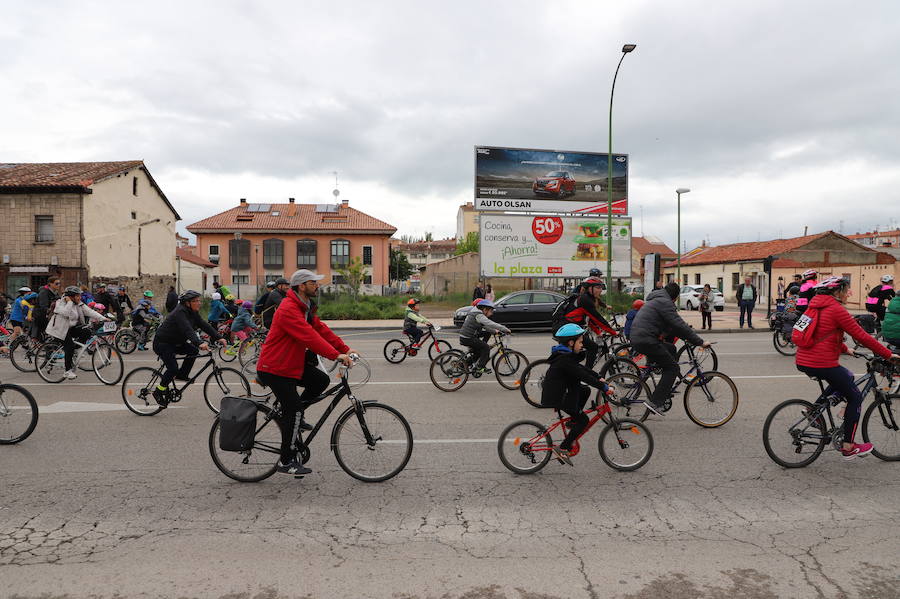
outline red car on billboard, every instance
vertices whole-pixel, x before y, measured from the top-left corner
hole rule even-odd
[[[542,177],[536,178],[533,183],[532,188],[534,194],[540,196],[553,196],[559,198],[569,195],[575,195],[575,181],[568,171],[553,171]]]

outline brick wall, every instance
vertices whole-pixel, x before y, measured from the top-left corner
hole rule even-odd
[[[0,254],[10,256],[9,266],[50,265],[55,255],[59,267],[82,267],[81,220],[81,194],[16,194],[14,195],[0,195],[0,213],[3,217],[0,221]],[[35,243],[35,215],[53,215],[54,240],[48,243]]]

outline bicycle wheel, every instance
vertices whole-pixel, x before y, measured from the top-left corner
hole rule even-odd
[[[496,355],[492,364],[496,379],[503,388],[510,390],[516,390],[520,384],[520,373],[528,366],[529,362],[526,356],[520,352],[515,350],[504,349]]]
[[[217,355],[220,360],[224,362],[230,362],[235,360],[238,356],[237,349],[232,342],[225,345],[218,345]]]
[[[10,361],[16,369],[22,372],[34,372],[36,367],[35,354],[35,342],[26,334],[22,334],[13,341],[10,345]]]
[[[239,361],[242,366],[249,362],[258,359],[262,346],[262,338],[255,336],[251,336],[241,342],[238,348],[237,353]]]
[[[0,444],[13,444],[23,441],[34,431],[38,420],[38,407],[34,398],[28,390],[20,386],[11,384],[0,384]]]
[[[442,354],[432,361],[430,366],[429,373],[432,383],[440,390],[447,392],[453,392],[464,386],[468,379],[469,375],[469,369],[463,354],[457,350],[452,350]]]
[[[100,381],[107,385],[115,385],[121,380],[124,373],[124,361],[119,351],[108,342],[101,340],[95,347],[91,357],[91,363],[95,374]]]
[[[532,474],[541,470],[551,460],[553,443],[551,436],[544,426],[535,421],[523,420],[512,423],[504,429],[499,438],[497,448],[499,458],[503,465],[516,474]]]
[[[331,444],[336,459],[341,468],[350,476],[364,482],[381,482],[392,478],[404,469],[410,459],[413,448],[413,436],[409,424],[399,411],[392,407],[381,403],[365,401],[356,408],[347,409],[337,420],[332,431]],[[364,427],[369,432],[372,443],[367,442]]]
[[[137,347],[138,343],[137,335],[130,330],[126,329],[121,329],[116,334],[114,338],[114,344],[120,353],[126,355],[134,352]]]
[[[811,420],[809,415],[814,413],[816,409],[813,403],[800,399],[789,399],[776,406],[766,418],[763,429],[763,442],[766,452],[773,461],[786,468],[797,468],[807,466],[817,459],[826,446],[826,426],[823,418],[819,416]]]
[[[872,443],[873,447],[872,453],[880,459],[887,461],[900,461],[900,418],[900,395],[893,394],[891,395],[881,396],[869,406],[863,418],[862,425],[862,432],[864,441]]]
[[[209,449],[212,460],[218,469],[228,477],[241,482],[256,482],[266,479],[274,473],[279,459],[282,436],[280,424],[271,415],[273,409],[265,405],[259,405],[256,419],[257,427],[252,447],[248,450],[239,452],[225,451],[220,449],[219,442],[220,422],[218,417],[214,419],[209,436]]]
[[[780,331],[776,331],[773,336],[773,343],[776,350],[779,353],[786,356],[794,356],[797,352],[797,347],[788,339],[786,339],[784,334]]]
[[[647,463],[652,455],[654,447],[653,437],[646,425],[639,421],[632,419],[622,419],[609,424],[600,432],[598,443],[598,450],[601,458],[608,466],[619,471],[635,471]]]
[[[547,358],[530,363],[523,371],[520,380],[519,390],[526,402],[530,405],[537,408],[542,408],[541,399],[543,383],[550,366],[550,362]]]
[[[405,343],[399,339],[392,339],[384,344],[383,352],[385,359],[392,364],[399,364],[407,357],[407,348]]]
[[[599,371],[599,376],[605,378],[609,375],[625,372],[633,374],[638,377],[641,373],[641,369],[634,361],[629,358],[620,357],[616,356],[611,358],[605,362]]]
[[[205,381],[203,388],[203,397],[210,410],[217,414],[219,413],[219,403],[224,396],[228,395],[242,397],[251,397],[250,384],[240,371],[229,367],[215,367]]]
[[[49,341],[41,345],[37,352],[36,359],[36,365],[39,376],[45,381],[49,383],[58,383],[63,380],[65,371],[63,341]]]
[[[161,374],[159,370],[147,367],[140,367],[133,370],[124,377],[121,391],[123,400],[127,408],[135,414],[143,416],[151,416],[160,412],[163,408],[158,405],[152,394],[159,382]]]
[[[444,340],[435,340],[428,348],[428,353],[429,359],[433,360],[437,356],[442,354],[451,349],[451,344]]]
[[[649,387],[639,376],[629,372],[620,372],[607,377],[606,381],[612,390],[612,395],[607,397],[611,412],[617,420],[630,419],[636,419],[642,422],[648,418],[650,411],[644,406],[643,401],[649,401],[651,394]],[[600,418],[607,423],[611,422],[610,414],[606,413]]]
[[[713,428],[721,426],[728,422],[736,412],[739,401],[739,395],[735,384],[728,376],[718,372],[706,371],[701,375],[695,377],[686,387],[683,398],[685,410],[691,421],[700,426],[707,428]]]
[[[244,364],[241,370],[241,372],[247,380],[250,385],[250,390],[251,396],[259,398],[268,396],[271,394],[271,390],[259,382],[256,369],[258,359],[254,359]]]
[[[700,365],[700,372],[717,371],[718,363],[718,359],[716,354],[712,347],[706,348],[699,346],[693,349],[695,359]],[[679,366],[679,372],[678,376],[679,380],[685,380],[682,371],[686,371],[694,366],[690,362],[688,352],[688,345],[683,345],[679,349],[676,355],[676,362]],[[683,368],[684,364],[688,368]],[[697,374],[696,370],[693,374]]]
[[[647,360],[645,355],[635,350],[634,349],[631,343],[614,345],[611,349],[611,354],[613,357],[630,359],[632,361],[641,369],[647,368]]]

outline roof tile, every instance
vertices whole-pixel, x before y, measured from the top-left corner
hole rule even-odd
[[[132,161],[110,162],[48,163],[0,163],[0,188],[41,187],[78,187],[87,188],[95,182],[117,174],[121,172],[143,166],[143,162],[139,160]]]
[[[189,225],[187,229],[192,232],[220,230],[224,232],[237,231],[304,230],[351,231],[374,231],[392,234],[396,232],[396,227],[343,204],[338,204],[338,212],[316,212],[316,204],[270,204],[269,212],[248,212],[249,207],[257,204],[246,203],[235,207]]]
[[[681,259],[681,266],[726,263],[751,260],[760,260],[796,249],[822,237],[838,234],[831,231],[826,231],[817,234],[787,239],[781,239],[757,242],[749,242],[709,247],[692,255]],[[674,266],[676,261],[665,263],[664,266]]]

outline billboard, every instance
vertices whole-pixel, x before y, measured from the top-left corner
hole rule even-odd
[[[484,213],[480,217],[480,246],[481,274],[485,277],[586,277],[590,268],[597,267],[605,274],[607,255],[607,218],[509,215]],[[612,277],[631,277],[631,237],[632,225],[630,217],[613,217],[613,252]]]
[[[523,149],[475,146],[475,206],[476,210],[553,212],[607,214],[608,154],[549,150]],[[613,154],[613,174],[612,183],[613,215],[628,215],[627,188],[628,156],[623,154]]]

